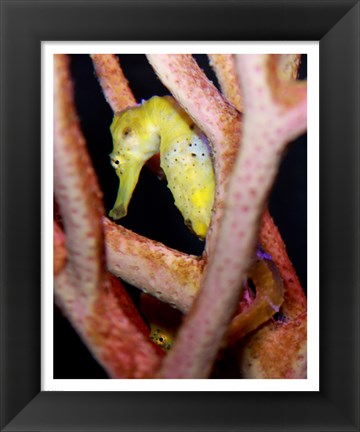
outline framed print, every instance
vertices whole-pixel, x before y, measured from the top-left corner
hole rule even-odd
[[[211,82],[215,82],[216,75],[209,65],[209,58],[216,62],[219,57],[227,61],[232,61],[234,57],[223,54],[219,55],[215,53],[228,51],[244,55],[248,52],[294,53],[296,54],[279,54],[280,58],[286,58],[299,60],[297,52],[303,52],[302,61],[301,78],[306,77],[306,64],[310,62],[310,87],[312,95],[309,95],[309,115],[311,119],[308,129],[309,140],[314,143],[309,152],[309,180],[312,185],[308,200],[313,203],[309,212],[309,221],[307,225],[306,190],[307,173],[306,160],[306,138],[304,134],[295,142],[288,146],[286,157],[282,160],[280,172],[277,176],[276,186],[272,191],[269,201],[271,214],[276,216],[277,222],[283,220],[284,224],[278,228],[283,232],[294,233],[296,238],[288,237],[287,250],[297,269],[302,285],[296,284],[295,292],[301,291],[296,303],[296,313],[288,309],[291,302],[287,300],[282,303],[281,310],[271,308],[271,317],[277,313],[271,322],[261,305],[262,291],[267,287],[259,282],[260,266],[264,266],[264,273],[270,275],[271,271],[269,265],[271,259],[280,268],[288,266],[280,263],[283,258],[268,258],[275,253],[279,255],[280,244],[270,231],[271,221],[265,222],[266,230],[262,228],[257,249],[257,258],[261,263],[256,264],[252,281],[256,281],[257,303],[255,303],[257,320],[264,315],[264,322],[269,320],[268,329],[264,334],[278,335],[284,345],[284,336],[280,336],[285,329],[294,329],[298,338],[293,335],[289,336],[289,345],[286,349],[289,358],[302,357],[297,366],[290,365],[292,361],[284,361],[283,352],[280,357],[283,363],[275,361],[275,349],[271,348],[274,363],[278,363],[278,367],[268,368],[261,373],[256,373],[244,366],[236,367],[236,357],[240,356],[239,364],[245,362],[244,358],[248,358],[248,354],[239,354],[250,346],[252,338],[240,348],[239,339],[246,336],[237,330],[241,321],[241,312],[232,320],[233,332],[232,341],[214,363],[208,375],[213,379],[197,381],[196,390],[236,391],[259,390],[318,390],[317,372],[318,356],[314,347],[318,345],[317,324],[317,301],[316,296],[318,284],[318,247],[316,241],[319,228],[316,223],[318,219],[318,173],[317,114],[318,110],[316,77],[318,72],[317,62],[318,54],[317,47],[303,46],[294,46],[278,44],[263,45],[240,43],[197,43],[193,42],[176,44],[153,42],[129,43],[109,43],[101,44],[93,42],[91,47],[81,43],[74,44],[44,42],[43,47],[43,79],[44,109],[45,115],[43,119],[45,142],[51,143],[54,133],[51,129],[53,114],[55,117],[55,105],[52,111],[52,89],[47,85],[53,75],[52,64],[54,57],[62,63],[64,52],[71,65],[70,71],[73,75],[76,106],[87,143],[103,193],[103,200],[106,208],[105,213],[110,215],[110,219],[106,220],[105,231],[108,269],[132,287],[126,286],[127,290],[132,296],[133,300],[145,318],[150,324],[152,340],[167,353],[167,359],[176,351],[171,345],[173,336],[166,331],[166,326],[178,319],[178,328],[173,324],[173,331],[180,331],[180,323],[183,316],[187,315],[190,301],[189,289],[196,285],[191,285],[183,279],[181,283],[181,294],[177,294],[178,280],[181,271],[173,271],[174,267],[181,268],[179,263],[184,262],[186,266],[186,281],[190,278],[196,280],[198,267],[203,261],[204,242],[197,238],[184,223],[180,212],[188,214],[197,230],[202,229],[199,221],[183,208],[180,195],[176,195],[176,187],[179,188],[179,175],[176,167],[177,163],[186,171],[187,167],[182,142],[191,150],[190,159],[191,169],[197,172],[196,180],[189,174],[191,180],[190,185],[199,182],[198,189],[208,193],[201,185],[202,175],[196,162],[198,143],[193,141],[193,132],[187,133],[188,127],[178,135],[179,119],[174,113],[173,99],[169,99],[169,92],[157,77],[150,65],[151,53],[172,52],[171,56],[160,58],[168,58],[172,61],[179,60],[186,62],[186,66],[193,67],[200,79],[204,80],[203,86],[207,86],[217,98],[219,93],[203,74],[205,70],[210,77]],[[101,338],[98,334],[95,344],[85,339],[94,357],[87,353],[81,354],[84,350],[83,344],[79,344],[79,337],[69,332],[69,324],[62,318],[67,317],[79,334],[83,334],[82,329],[87,321],[77,322],[79,307],[77,303],[65,304],[69,288],[63,289],[55,288],[56,304],[60,306],[55,309],[56,324],[53,339],[50,331],[49,340],[45,339],[44,346],[55,347],[53,357],[51,349],[45,349],[43,368],[43,390],[50,390],[91,390],[152,390],[155,381],[140,379],[135,382],[129,378],[148,378],[157,379],[153,372],[143,372],[139,377],[136,364],[129,367],[125,360],[116,360],[117,368],[124,363],[124,369],[120,372],[111,369],[108,353],[106,360],[102,359],[102,350],[109,340],[109,336],[96,348]],[[118,189],[118,180],[109,169],[108,155],[112,149],[111,135],[108,130],[112,115],[111,108],[117,112],[113,121],[128,121],[128,116],[145,114],[145,118],[141,122],[141,126],[146,128],[149,121],[151,131],[155,123],[160,139],[160,144],[155,144],[154,152],[158,151],[156,146],[160,146],[160,160],[168,179],[168,187],[144,168],[136,179],[136,184],[132,197],[128,196],[128,213],[121,218],[119,228],[112,220],[118,220],[114,217],[113,201]],[[104,68],[109,71],[109,64],[119,69],[118,56],[122,68],[136,98],[131,93],[131,108],[123,110],[118,104],[118,97],[112,101],[105,78]],[[292,298],[290,279],[297,280],[296,274],[289,276],[279,273],[284,280],[281,284],[275,283],[267,294],[270,298],[274,306],[280,291],[284,290],[284,297]],[[175,391],[180,384],[181,390],[194,390],[194,381],[189,380],[190,376],[182,374],[181,379],[188,379],[187,383],[183,381],[156,380],[156,389]],[[306,224],[310,232],[314,232],[309,250],[309,283],[313,287],[309,296],[310,308],[306,316],[306,301],[303,292],[307,283],[306,271]],[[119,196],[124,197],[122,190],[127,190],[127,184],[133,181],[129,176],[132,171],[132,163],[130,159],[122,164],[120,179],[121,186]],[[51,329],[53,320],[52,309],[53,297],[45,295],[43,314],[46,323],[44,327]],[[51,167],[53,156],[47,149],[51,146],[45,144],[43,154],[46,167]],[[119,243],[128,250],[124,253],[135,262],[120,266],[125,256],[119,256]],[[305,354],[307,342],[306,332],[303,326],[308,319],[312,330],[308,341],[309,348]],[[158,259],[161,264],[158,271],[157,281],[147,284],[148,280],[153,280],[153,269]],[[164,161],[172,159],[170,154],[174,154],[173,171],[167,169]],[[60,217],[55,212],[55,217],[66,231],[65,218]],[[50,179],[45,184],[51,184],[51,179],[57,176],[55,172],[43,177]],[[49,207],[44,213],[43,219],[50,218],[52,211]],[[49,196],[44,203],[52,203],[53,190],[49,190]],[[134,128],[131,136],[133,140],[141,136]],[[47,283],[45,278],[44,286],[51,286],[53,277],[51,273]],[[204,146],[198,156],[204,158],[207,150]],[[173,190],[178,209],[173,204],[173,198],[169,192]],[[52,239],[52,232],[44,233],[43,238]],[[206,251],[209,251],[211,241],[206,237]],[[251,322],[251,309],[247,309],[247,321]],[[307,372],[304,367],[306,356],[310,364]],[[226,145],[230,148],[231,132],[226,139]],[[243,298],[252,295],[245,287]],[[191,378],[206,377],[192,372]],[[184,53],[205,52],[209,55],[193,54],[185,54]],[[117,57],[107,53],[122,51]],[[59,198],[59,214],[64,205]],[[52,245],[44,245],[44,249],[52,251]],[[205,338],[192,334],[192,340]],[[170,271],[165,261],[164,256],[168,262],[172,263]],[[51,262],[43,264],[45,268],[51,268]],[[172,125],[170,120],[174,114],[176,122]],[[67,355],[69,348],[73,354],[72,359]],[[298,323],[294,328],[289,323],[293,321]],[[250,324],[240,324],[244,330]],[[177,310],[167,307],[170,302]],[[105,378],[109,377],[117,379],[111,382]],[[82,195],[86,195],[87,181]],[[277,251],[273,253],[274,247],[271,243],[276,244]],[[141,371],[145,370],[143,360],[141,364]],[[174,378],[172,370],[167,378]],[[194,97],[192,85],[191,90],[191,101]],[[144,101],[135,106],[135,100]],[[132,129],[132,120],[126,127]],[[204,129],[209,137],[212,131]],[[179,374],[180,369],[177,365],[175,373]],[[145,275],[149,270],[149,261],[151,265],[150,274]],[[172,138],[172,130],[175,130],[175,139]],[[66,172],[64,166],[58,173]],[[132,269],[135,265],[137,269],[134,275]],[[204,106],[208,102],[204,100],[200,106]],[[76,209],[79,205],[80,196],[76,203]],[[267,338],[262,336],[261,345]],[[161,122],[165,115],[168,121]],[[120,71],[112,76],[118,76],[122,73]],[[176,173],[172,183],[172,172]],[[216,214],[216,203],[212,214]],[[204,314],[209,315],[208,306]],[[229,241],[226,240],[226,247],[229,248]],[[212,99],[214,107],[217,99]],[[103,132],[101,138],[99,132],[102,128]],[[101,320],[103,326],[107,318]],[[93,361],[96,357],[98,361],[98,365]],[[92,384],[85,379],[93,379]],[[131,347],[134,357],[136,351]],[[129,157],[125,154],[118,158]],[[44,257],[52,255],[46,252]],[[256,376],[256,381],[249,379]],[[267,359],[270,355],[263,353]],[[124,127],[120,122],[120,130]],[[54,187],[56,197],[56,181]],[[125,246],[128,242],[130,250]],[[89,251],[91,247],[82,249]],[[299,348],[295,348],[295,340]],[[106,96],[102,95],[101,87]],[[50,289],[45,292],[52,294]],[[270,160],[260,155],[262,159]],[[56,281],[62,280],[56,276]],[[94,66],[98,77],[94,73]],[[139,141],[141,153],[141,139]],[[185,183],[181,187],[188,187]],[[151,353],[147,359],[151,360]],[[287,230],[286,220],[289,224]],[[102,365],[103,371],[98,366]],[[115,102],[117,108],[113,108]],[[283,214],[281,218],[281,207]],[[124,372],[128,368],[129,372]]]
[[[358,153],[359,131],[359,3],[355,1],[287,2],[228,2],[90,1],[1,2],[1,117],[1,177],[1,283],[1,352],[2,430],[290,430],[359,430],[359,328],[358,315],[359,253],[358,234],[359,160]],[[319,42],[320,66],[320,191],[319,199],[320,209],[320,300],[317,326],[320,330],[320,387],[316,390],[305,387],[308,380],[292,380],[294,386],[304,381],[303,389],[277,391],[269,379],[262,389],[257,380],[237,380],[236,386],[222,375],[218,389],[203,387],[203,379],[193,379],[190,387],[159,390],[153,380],[127,380],[127,391],[119,391],[116,380],[109,380],[98,364],[86,365],[87,350],[81,352],[74,331],[62,328],[61,357],[54,356],[51,366],[54,380],[76,382],[72,387],[44,387],[44,369],[48,369],[41,347],[41,335],[52,333],[41,305],[41,294],[44,290],[42,253],[45,219],[41,208],[46,187],[41,167],[46,168],[45,152],[41,144],[46,128],[41,118],[51,122],[44,112],[46,94],[41,92],[46,76],[42,67],[44,43],[88,44],[89,51],[67,51],[74,56],[72,64],[74,76],[85,60],[80,54],[93,53],[91,45],[118,41],[140,45],[190,43],[224,44],[258,42]],[[81,387],[81,380],[112,382],[112,389]],[[76,104],[85,109],[107,101],[85,100],[78,95]],[[115,196],[106,196],[107,210]],[[250,381],[251,388],[239,385],[243,381]],[[308,178],[307,190],[316,186]],[[143,48],[138,54],[151,52]],[[69,358],[71,368],[64,367]],[[68,349],[68,357],[62,355]]]

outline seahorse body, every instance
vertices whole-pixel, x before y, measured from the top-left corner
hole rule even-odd
[[[168,182],[168,186],[174,198],[175,204],[182,214],[186,223],[199,238],[205,238],[210,221],[215,189],[215,179],[209,146],[206,138],[172,96],[154,97],[131,109],[115,115],[111,127],[111,131],[113,139],[113,151],[110,155],[111,163],[120,179],[120,185],[117,198],[114,207],[109,214],[114,220],[126,216],[129,203],[143,166],[153,155],[160,151],[160,163]]]

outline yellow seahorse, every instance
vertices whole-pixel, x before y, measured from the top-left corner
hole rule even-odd
[[[129,203],[143,166],[154,154],[160,152],[160,163],[167,179],[168,186],[174,198],[175,204],[182,214],[186,224],[199,238],[204,239],[209,226],[214,198],[215,186],[215,179],[209,144],[205,136],[186,113],[171,96],[155,96],[150,99],[131,109],[115,114],[111,127],[111,131],[113,139],[113,150],[110,156],[112,164],[120,181],[119,190],[115,204],[109,215],[116,220],[126,216]]]

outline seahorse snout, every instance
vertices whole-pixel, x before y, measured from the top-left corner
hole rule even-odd
[[[125,208],[124,205],[118,205],[120,206],[116,206],[109,212],[109,216],[113,219],[116,220],[120,219],[125,216],[126,216],[127,213]]]
[[[119,187],[117,197],[113,209],[109,212],[109,216],[116,220],[117,220],[127,215],[128,206],[132,196],[135,187],[138,181],[139,175],[142,168],[145,162],[144,160],[133,159],[129,159],[126,164],[120,166],[116,169],[116,173],[119,179]]]

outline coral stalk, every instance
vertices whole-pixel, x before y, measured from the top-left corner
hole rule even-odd
[[[167,247],[162,244],[132,232],[104,218],[105,237],[107,256],[107,264],[112,273],[145,292],[149,293],[185,313],[189,310],[199,290],[204,261],[195,256],[185,254]]]
[[[158,367],[161,356],[158,349],[149,339],[139,314],[119,281],[106,271],[103,240],[102,219],[103,214],[102,197],[80,128],[74,107],[72,82],[69,73],[68,57],[61,55],[54,55],[54,182],[56,199],[63,219],[67,257],[66,266],[54,279],[55,300],[99,362],[112,378],[143,378],[152,376]]]
[[[200,294],[181,328],[173,348],[165,360],[158,376],[164,378],[195,378],[207,377],[235,309],[240,293],[242,282],[254,251],[262,212],[279,165],[282,152],[288,142],[306,129],[306,86],[293,88],[285,104],[274,97],[274,85],[281,85],[274,76],[276,71],[267,55],[245,55],[236,57],[236,65],[241,81],[246,113],[244,120],[241,148],[230,177],[223,216],[217,241],[213,254],[209,258],[209,264],[206,268]],[[178,68],[170,68],[176,81]]]
[[[210,64],[212,67],[218,79],[221,90],[225,97],[236,107],[239,112],[244,112],[243,99],[238,82],[238,77],[235,65],[235,54],[212,54],[208,55]]]
[[[131,91],[117,59],[115,55],[111,54],[110,55],[98,54],[92,54],[91,57],[94,67],[105,97],[114,113],[130,108],[136,104],[136,100]]]
[[[284,288],[284,301],[280,310],[281,319],[276,322],[270,320],[262,326],[248,338],[240,343],[238,356],[240,369],[244,378],[306,378],[307,372],[307,325],[306,298],[294,268],[287,254],[286,249],[280,234],[275,225],[268,211],[264,212],[259,237],[261,244],[270,254],[283,280]]]
[[[206,238],[206,254],[211,254],[217,240],[218,222],[222,215],[224,204],[224,199],[229,176],[239,143],[241,130],[241,115],[225,99],[201,70],[191,55],[153,55],[147,55],[148,60],[163,83],[169,90],[179,103],[184,108],[207,137],[212,145],[212,152],[216,181],[215,203],[210,226]]]
[[[286,248],[279,232],[267,208],[263,215],[259,233],[259,243],[271,256],[279,272],[284,284],[284,300],[280,311],[281,319],[277,322],[270,320],[244,341],[241,345],[239,360],[239,367],[243,378],[306,378],[307,319],[306,310],[306,298],[294,268],[287,254]],[[242,102],[243,98],[238,82],[234,77],[235,68],[235,55],[210,55],[210,59],[224,93],[231,103],[239,110],[243,110]],[[278,55],[278,76],[283,82],[297,79],[301,55],[297,54]],[[256,299],[246,311],[235,317],[232,323],[232,330],[240,322],[244,331],[243,321],[259,301]]]

